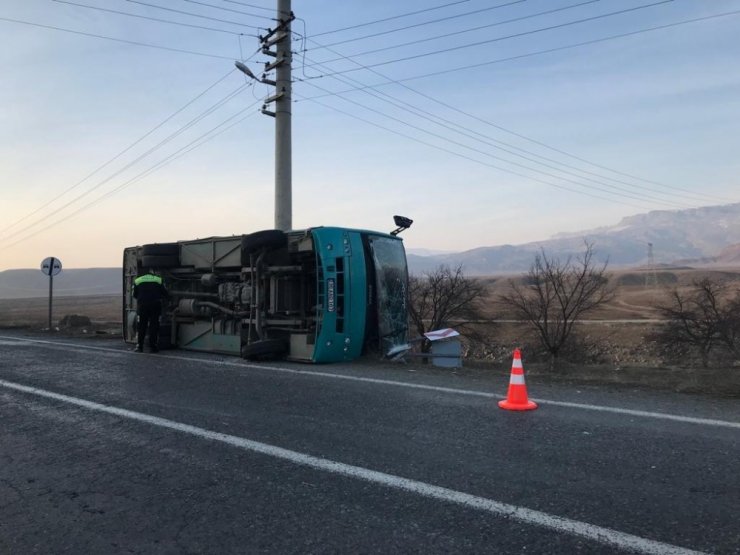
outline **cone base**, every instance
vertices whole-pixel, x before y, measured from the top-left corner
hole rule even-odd
[[[503,400],[498,402],[499,407],[503,409],[509,410],[520,411],[533,410],[539,407],[535,402],[531,401],[527,401],[523,403],[513,403],[507,400]]]

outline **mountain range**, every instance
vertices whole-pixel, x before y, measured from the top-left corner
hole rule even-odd
[[[104,295],[111,294],[120,295],[122,291],[122,268],[88,268],[86,269],[65,269],[59,274],[53,278],[53,296],[71,296]],[[11,299],[49,296],[49,277],[45,275],[38,269],[12,269],[0,272],[0,299]]]
[[[593,243],[595,251],[595,259],[602,261],[608,260],[610,268],[646,265],[648,261],[648,244],[652,244],[654,264],[691,263],[698,265],[717,264],[738,265],[740,256],[740,203],[671,211],[657,211],[626,217],[615,225],[574,233],[560,233],[548,240],[515,245],[481,247],[457,253],[428,256],[407,255],[411,273],[423,273],[444,264],[454,267],[462,265],[466,275],[487,275],[527,271],[535,255],[543,250],[550,256],[562,258],[584,252],[584,242]]]
[[[425,249],[408,249],[407,255],[410,272],[417,274],[432,270],[442,264],[454,267],[462,265],[467,276],[525,272],[537,253],[543,250],[550,256],[562,258],[583,253],[584,241],[594,244],[596,260],[609,260],[609,268],[644,266],[648,263],[648,242],[653,244],[654,261],[656,265],[671,264],[689,266],[740,266],[740,203],[673,211],[655,211],[623,218],[618,224],[575,233],[560,233],[548,240],[515,245],[481,247],[457,253],[449,253]],[[121,294],[121,268],[91,268],[87,269],[66,269],[54,279],[54,295],[59,296]],[[0,271],[0,298],[16,298],[48,296],[48,279],[37,268]]]

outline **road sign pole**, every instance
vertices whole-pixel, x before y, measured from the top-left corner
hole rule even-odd
[[[43,274],[49,277],[49,288],[48,311],[48,329],[51,334],[52,331],[52,321],[53,299],[53,276],[61,272],[62,268],[61,260],[54,257],[48,257],[41,262],[41,270]]]
[[[52,331],[52,309],[53,301],[52,303],[53,295],[53,271],[55,260],[52,256],[49,268],[49,289],[48,312],[48,327],[50,334]]]

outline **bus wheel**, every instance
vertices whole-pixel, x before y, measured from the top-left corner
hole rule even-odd
[[[242,236],[241,248],[243,254],[249,254],[262,249],[274,249],[282,247],[287,244],[287,236],[282,230],[265,230]]]
[[[288,346],[287,342],[281,339],[266,339],[252,342],[241,347],[241,357],[250,360],[263,360],[283,357],[288,350]]]
[[[146,244],[141,247],[141,256],[179,256],[179,243],[156,243],[154,244]]]
[[[145,255],[141,257],[141,267],[145,269],[152,268],[173,268],[179,266],[179,256],[175,255]]]

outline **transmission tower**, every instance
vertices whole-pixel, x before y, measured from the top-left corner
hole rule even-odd
[[[653,242],[647,242],[647,270],[645,276],[645,288],[653,287],[657,286],[657,275],[655,265],[653,246]]]

